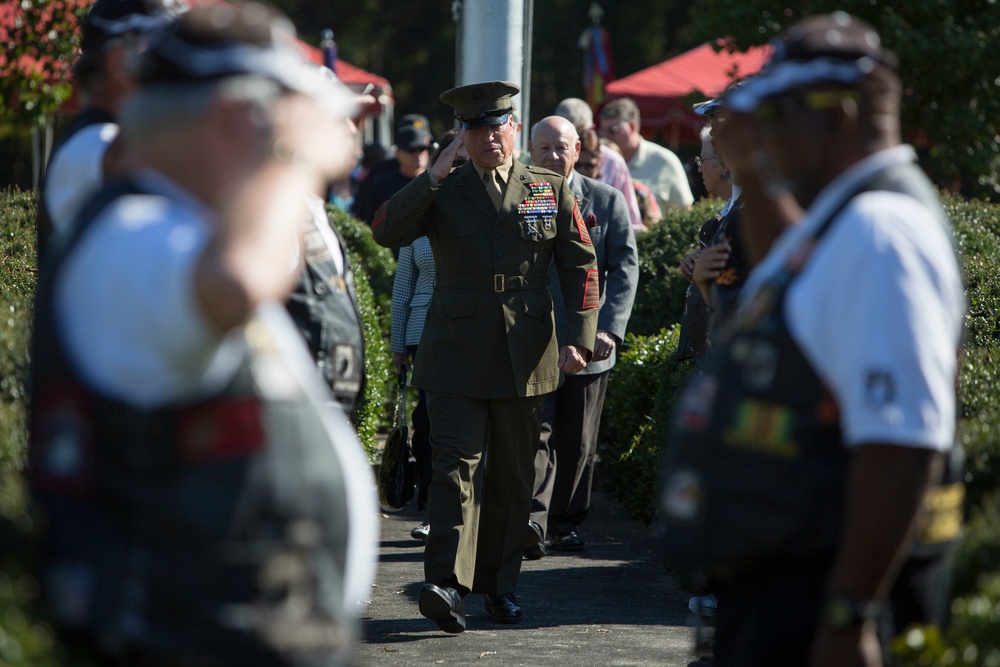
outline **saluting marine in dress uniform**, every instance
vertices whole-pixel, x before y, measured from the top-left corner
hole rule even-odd
[[[592,354],[599,303],[599,287],[594,250],[585,224],[564,178],[546,170],[525,166],[512,159],[514,129],[511,97],[520,91],[513,83],[496,81],[457,87],[442,94],[440,99],[453,107],[463,129],[431,169],[413,180],[380,208],[373,222],[374,240],[385,246],[403,246],[425,234],[430,241],[438,274],[411,381],[427,393],[434,472],[428,500],[430,531],[425,552],[426,585],[420,595],[420,612],[448,632],[460,632],[466,627],[462,596],[470,591],[486,594],[487,611],[497,622],[518,623],[522,614],[513,595],[521,566],[524,532],[528,520],[543,397],[558,386],[560,369],[580,371]],[[568,327],[564,346],[559,348],[555,337],[552,301],[546,289],[546,273],[554,257],[567,306]],[[457,151],[462,139],[471,161],[448,173],[452,150]]]

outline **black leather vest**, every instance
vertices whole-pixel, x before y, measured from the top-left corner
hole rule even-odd
[[[287,299],[286,306],[293,319],[301,331],[323,377],[346,412],[351,413],[355,408],[364,390],[364,344],[361,320],[354,293],[353,274],[350,268],[346,246],[336,230],[332,227],[344,259],[344,275],[339,273],[332,257],[330,249],[310,216],[309,228],[305,235],[305,261],[298,283]]]
[[[786,559],[831,558],[840,535],[844,487],[850,453],[843,447],[837,403],[788,331],[783,305],[789,287],[806,263],[817,241],[851,198],[847,199],[762,287],[723,333],[723,341],[704,357],[703,373],[693,379],[678,401],[661,477],[660,513],[666,528],[665,548],[669,559],[681,569],[723,576],[777,564]],[[890,169],[865,189],[904,192],[932,206],[941,206],[923,174],[913,164]],[[941,533],[936,544],[919,546],[922,556],[941,551],[958,533]],[[954,466],[944,485],[955,478]]]
[[[58,624],[84,633],[111,652],[137,647],[183,661],[199,656],[221,665],[338,665],[346,663],[355,629],[343,601],[349,519],[343,467],[318,410],[293,380],[269,329],[255,318],[243,328],[246,354],[239,370],[223,391],[191,401],[145,411],[88,388],[68,359],[53,314],[53,286],[66,257],[101,210],[119,196],[144,193],[136,184],[106,186],[84,209],[72,240],[50,255],[37,292],[31,373],[30,482],[34,496],[46,516],[42,570],[39,578]]]

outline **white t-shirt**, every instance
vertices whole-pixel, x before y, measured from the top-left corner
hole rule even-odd
[[[108,206],[82,237],[60,273],[55,292],[55,315],[68,355],[85,381],[101,392],[141,407],[155,407],[183,397],[200,395],[222,387],[240,363],[241,355],[230,348],[203,318],[196,303],[193,281],[194,265],[210,238],[209,211],[194,197],[160,175],[146,171],[138,177],[146,188],[158,194],[123,196]]]
[[[113,122],[86,126],[71,137],[55,152],[47,168],[46,183],[43,194],[46,206],[53,228],[53,236],[64,234],[71,226],[84,203],[100,188],[104,181],[103,162],[106,151],[119,133],[119,126]]]
[[[947,223],[939,211],[932,211],[907,195],[889,192],[866,192],[854,198],[838,215],[790,287],[784,312],[791,334],[839,403],[845,445],[879,442],[946,451],[952,445],[956,414],[954,390],[965,302],[960,273]],[[844,199],[879,170],[916,159],[910,146],[898,146],[876,154],[853,166],[822,191],[800,224],[787,231],[750,275],[741,293],[741,303],[747,303],[761,286]]]

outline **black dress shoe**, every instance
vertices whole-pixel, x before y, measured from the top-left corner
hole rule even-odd
[[[466,627],[466,621],[463,601],[461,596],[455,589],[448,587],[441,587],[431,584],[427,584],[421,589],[418,600],[420,613],[425,617],[435,621],[440,629],[445,632],[455,634],[463,632]]]
[[[517,624],[521,622],[522,613],[520,608],[517,603],[513,593],[508,593],[497,595],[485,594],[485,609],[493,621],[500,623],[511,624]]]
[[[551,547],[559,551],[574,552],[584,551],[585,543],[575,531],[571,531],[563,534],[554,534],[550,536]]]
[[[543,558],[546,554],[543,532],[539,524],[535,521],[529,520],[526,532],[523,555],[526,560],[537,560]]]

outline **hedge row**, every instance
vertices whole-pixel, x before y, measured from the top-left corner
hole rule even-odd
[[[968,310],[960,368],[958,440],[966,451],[966,530],[955,556],[953,624],[942,633],[934,629],[916,629],[900,638],[895,647],[902,665],[1000,665],[1000,537],[1000,301],[1000,206],[948,198],[944,206],[953,226],[964,277]],[[601,437],[602,474],[609,488],[635,517],[649,524],[655,513],[657,468],[676,393],[693,371],[693,363],[676,361],[677,330],[687,284],[677,267],[680,259],[694,248],[698,228],[721,207],[718,202],[701,202],[689,211],[668,213],[661,224],[639,237],[640,283],[627,338],[609,383]]]

